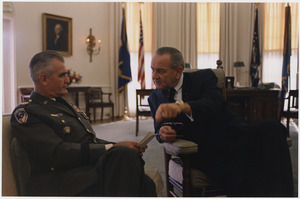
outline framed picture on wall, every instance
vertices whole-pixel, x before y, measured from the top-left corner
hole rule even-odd
[[[72,18],[45,13],[42,14],[43,28],[43,51],[49,50],[53,50],[58,52],[62,54],[64,56],[71,56],[72,54]]]

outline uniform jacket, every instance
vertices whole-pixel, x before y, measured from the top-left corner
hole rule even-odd
[[[94,164],[105,151],[105,144],[112,143],[107,141],[98,139],[95,134],[91,126],[85,113],[75,106],[69,104],[61,98],[54,100],[47,98],[37,93],[33,92],[29,101],[21,104],[16,107],[11,118],[11,124],[13,129],[14,135],[21,144],[28,152],[31,164],[30,182],[32,186],[30,192],[33,195],[46,195],[50,196],[61,195],[73,195],[94,184],[97,182],[97,173],[94,168]]]

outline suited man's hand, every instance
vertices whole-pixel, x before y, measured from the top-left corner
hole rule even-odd
[[[160,129],[159,133],[160,137],[163,142],[172,142],[176,140],[176,131],[169,126],[162,126]]]
[[[181,113],[181,107],[174,103],[168,103],[166,104],[161,104],[157,110],[155,116],[156,122],[160,123],[165,118],[174,118],[179,114]]]

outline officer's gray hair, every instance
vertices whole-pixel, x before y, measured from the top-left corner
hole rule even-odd
[[[162,48],[157,49],[155,53],[155,54],[159,55],[170,54],[171,63],[170,67],[173,69],[177,69],[175,68],[180,67],[184,68],[184,60],[182,54],[178,49],[171,47],[160,47]]]
[[[39,74],[42,73],[42,72],[47,74],[48,75],[52,75],[55,71],[55,70],[52,66],[52,62],[53,58],[56,58],[62,62],[64,62],[64,58],[58,53],[54,51],[43,51],[34,55],[30,62],[29,66],[31,78],[33,82],[38,82]]]

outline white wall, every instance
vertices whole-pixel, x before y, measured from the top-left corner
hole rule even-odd
[[[37,2],[33,3],[15,2],[13,4],[14,11],[13,14],[15,29],[16,50],[17,86],[33,86],[29,76],[28,64],[32,56],[36,53],[42,51],[42,13],[48,13],[73,18],[73,55],[65,58],[67,68],[71,68],[83,76],[83,80],[80,85],[98,86],[109,87],[110,85],[110,65],[108,50],[109,26],[108,22],[109,12],[109,3],[78,3],[57,2],[47,3]],[[89,63],[89,57],[86,50],[86,46],[85,42],[86,38],[89,34],[89,28],[93,28],[93,35],[98,39],[102,39],[100,54],[93,57],[93,62]]]

